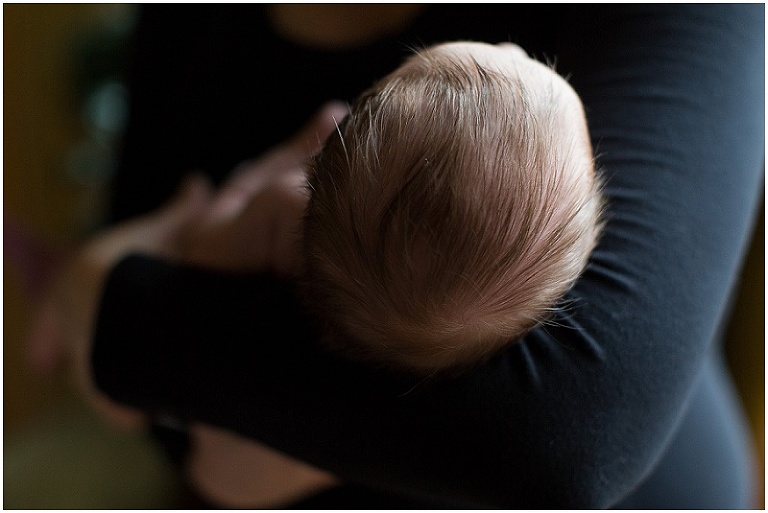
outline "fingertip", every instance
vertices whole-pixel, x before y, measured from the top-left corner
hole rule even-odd
[[[348,104],[339,100],[332,100],[323,105],[318,113],[319,121],[324,128],[323,133],[330,134],[343,120],[350,113],[350,108]]]
[[[340,100],[331,100],[325,104],[321,107],[320,112],[328,116],[335,117],[342,119],[350,113],[350,107],[348,103]]]
[[[339,126],[349,113],[349,106],[344,102],[337,100],[333,100],[324,104],[316,113],[309,126],[309,130],[306,134],[308,147],[308,156],[311,156],[321,149],[330,135],[337,130]]]

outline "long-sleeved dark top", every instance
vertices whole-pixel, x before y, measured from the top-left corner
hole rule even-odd
[[[224,426],[366,486],[461,506],[527,508],[592,507],[745,507],[749,487],[739,414],[718,358],[718,337],[760,195],[764,149],[764,9],[762,5],[480,6],[429,6],[405,31],[372,44],[346,51],[319,51],[284,41],[271,30],[260,6],[147,7],[137,35],[136,64],[131,75],[132,115],[114,201],[115,220],[151,209],[168,197],[186,170],[203,169],[220,179],[236,164],[282,141],[323,102],[334,97],[349,100],[401,62],[410,47],[457,39],[517,42],[538,57],[552,59],[582,97],[608,200],[605,232],[584,273],[550,323],[537,328],[499,356],[459,377],[421,381],[352,363],[317,347],[318,335],[290,284],[268,275],[238,276],[180,266],[140,256],[127,257],[113,270],[105,290],[95,334],[93,361],[97,385],[117,400],[162,414]]]

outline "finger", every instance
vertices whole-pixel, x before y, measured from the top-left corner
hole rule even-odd
[[[176,195],[159,211],[156,217],[156,226],[161,230],[178,226],[187,222],[192,218],[200,214],[207,205],[213,194],[213,189],[209,180],[203,174],[192,174],[185,179]]]
[[[243,213],[257,196],[262,193],[268,188],[282,183],[295,184],[302,188],[306,181],[306,170],[301,165],[295,164],[291,166],[279,167],[273,162],[261,162],[243,172],[238,181],[232,181],[221,189],[214,197],[204,219],[203,224],[210,225],[230,221]]]
[[[272,201],[269,212],[271,228],[269,234],[268,259],[266,263],[269,268],[281,275],[290,275],[299,270],[303,255],[302,248],[303,220],[310,197],[306,185],[306,177],[303,173],[283,176],[283,186],[271,197]]]
[[[267,269],[283,274],[288,274],[297,269],[301,259],[301,235],[303,215],[309,198],[305,188],[306,179],[302,172],[291,172],[284,175],[246,205],[237,221],[240,228],[235,241],[238,245],[237,254],[241,256],[244,268],[255,271]]]
[[[211,205],[206,214],[204,221],[204,225],[210,225],[234,219],[240,214],[247,205],[251,198],[256,195],[266,181],[263,180],[264,176],[258,176],[254,175],[252,180],[248,180],[247,186],[242,187],[230,186],[223,189],[213,198]]]
[[[290,150],[298,161],[303,161],[313,156],[322,148],[330,134],[337,130],[339,125],[349,113],[349,108],[347,104],[343,102],[334,100],[325,104],[313,117],[288,143]]]
[[[206,213],[210,207],[213,194],[212,185],[203,175],[196,174],[187,178],[176,195],[163,207],[149,218],[144,225],[144,233],[141,244],[148,249],[158,251],[165,256],[173,257],[184,235],[184,229]]]
[[[187,226],[205,213],[211,193],[210,186],[203,177],[192,177],[186,181],[179,193],[160,209],[144,216],[117,226],[102,234],[85,247],[84,260],[108,269],[122,256],[132,252],[142,252],[161,257],[175,259],[179,257],[181,243]]]
[[[316,154],[322,147],[327,139],[347,115],[349,111],[347,104],[339,101],[331,101],[326,104],[313,116],[311,120],[286,142],[256,160],[246,162],[238,166],[231,177],[223,184],[220,196],[224,197],[231,193],[237,199],[244,195],[249,196],[260,189],[274,173],[278,174],[298,166],[303,167],[308,159]],[[233,201],[228,198],[220,201]],[[241,202],[236,205],[242,206]]]

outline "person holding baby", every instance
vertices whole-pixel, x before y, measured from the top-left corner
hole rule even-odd
[[[762,100],[762,19],[759,6],[490,6],[470,13],[469,6],[428,6],[368,42],[311,48],[282,28],[283,7],[183,11],[183,32],[168,53],[187,47],[226,32],[222,54],[194,53],[222,73],[191,87],[195,98],[219,98],[189,110],[136,77],[135,107],[163,106],[162,125],[147,134],[145,118],[134,116],[115,205],[115,220],[153,210],[177,183],[156,184],[141,203],[128,201],[138,184],[148,184],[143,158],[172,166],[177,180],[193,168],[209,171],[218,189],[195,179],[170,206],[108,233],[86,249],[71,283],[95,282],[77,339],[81,375],[92,376],[103,405],[122,420],[171,418],[189,426],[193,443],[183,462],[202,493],[225,505],[258,505],[256,479],[237,480],[265,468],[262,449],[275,458],[274,477],[287,468],[284,493],[259,504],[283,504],[325,490],[304,505],[345,504],[344,493],[370,508],[396,504],[466,507],[746,507],[749,499],[749,463],[740,421],[715,342],[758,198],[762,158],[762,120],[753,113]],[[260,48],[270,38],[289,68],[265,54],[253,73],[269,69],[273,79],[254,96],[251,83],[234,81],[249,53],[238,35],[247,21]],[[254,143],[233,120],[277,102],[285,109],[257,131],[264,156],[227,175]],[[352,102],[350,113],[333,103],[308,128],[284,145],[275,145],[318,105],[333,97]],[[140,35],[148,45],[180,12],[149,9]],[[403,61],[402,40],[434,42]],[[550,53],[569,82],[527,52]],[[208,148],[194,142],[217,134],[220,145]],[[240,103],[219,94],[218,83],[226,83]],[[146,64],[145,76],[165,73]],[[292,94],[297,83],[306,88],[307,95]],[[171,80],[192,84],[170,69]]]

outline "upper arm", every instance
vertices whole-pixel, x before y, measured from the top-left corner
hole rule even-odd
[[[351,364],[317,348],[310,321],[301,315],[297,300],[272,287],[253,289],[243,282],[197,270],[144,270],[130,277],[126,268],[142,269],[135,260],[117,271],[106,293],[96,345],[95,374],[106,391],[133,404],[234,429],[346,478],[396,490],[427,493],[492,507],[605,507],[614,504],[643,478],[674,431],[723,314],[747,237],[761,176],[763,153],[763,19],[761,6],[574,6],[575,16],[565,15],[559,59],[585,104],[593,142],[606,177],[607,227],[587,269],[550,325],[540,327],[498,357],[460,377],[433,382],[410,380]],[[120,325],[120,318],[139,316],[143,322]],[[168,278],[149,283],[149,276]]]

